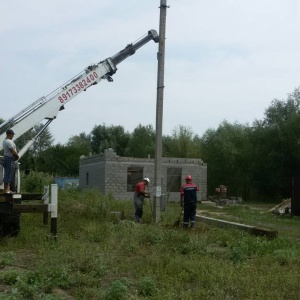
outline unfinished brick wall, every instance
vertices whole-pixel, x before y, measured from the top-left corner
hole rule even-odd
[[[97,188],[105,194],[112,193],[116,199],[133,199],[133,191],[128,191],[127,176],[128,168],[143,167],[143,172],[142,177],[148,177],[151,182],[149,186],[149,192],[153,195],[154,190],[153,186],[154,182],[154,159],[148,158],[143,158],[121,157],[116,154],[112,148],[105,150],[104,154],[80,158],[79,175],[79,185],[81,189],[90,188]],[[199,200],[207,200],[207,165],[200,159],[170,158],[162,158],[162,192],[168,201],[179,201],[179,194],[180,185],[184,183],[185,175],[192,175],[194,183],[200,187]],[[180,177],[176,179],[179,185],[174,191],[168,191],[168,168],[180,169]]]

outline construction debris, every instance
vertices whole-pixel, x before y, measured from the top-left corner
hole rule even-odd
[[[281,215],[286,214],[291,214],[291,198],[283,200],[280,204],[279,204],[269,210],[269,212],[271,212],[275,214]]]
[[[227,187],[225,185],[221,185],[215,189],[216,193],[218,194],[220,199],[226,199]]]
[[[242,198],[243,197],[234,197],[224,198],[220,198],[217,196],[208,196],[208,199],[213,202],[215,202],[217,206],[226,206],[242,204],[243,203]]]

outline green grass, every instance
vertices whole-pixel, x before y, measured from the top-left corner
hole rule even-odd
[[[133,207],[132,201],[116,201],[109,197],[105,197],[95,191],[83,192],[68,191],[59,193],[58,240],[54,241],[49,234],[49,226],[42,225],[42,214],[26,214],[22,215],[20,236],[13,238],[2,238],[0,245],[0,299],[103,299],[107,300],[130,299],[300,299],[299,287],[300,243],[296,237],[300,227],[300,220],[296,218],[280,217],[271,215],[264,210],[254,210],[250,206],[230,207],[221,209],[225,214],[218,217],[230,219],[248,224],[259,222],[280,228],[281,226],[291,228],[273,240],[251,236],[243,231],[223,229],[198,223],[195,231],[184,231],[173,226],[179,215],[180,207],[176,204],[168,204],[166,212],[162,213],[162,221],[158,224],[153,223],[148,200],[144,209],[144,224],[132,223]],[[221,211],[213,206],[201,205],[198,209],[205,209],[206,213]],[[124,211],[125,220],[119,221],[110,211]]]

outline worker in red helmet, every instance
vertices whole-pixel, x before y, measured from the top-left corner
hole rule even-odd
[[[189,175],[185,178],[186,183],[185,184],[181,186],[180,193],[180,200],[181,206],[185,206],[184,207],[183,228],[185,229],[189,227],[189,222],[192,229],[195,225],[195,221],[197,202],[197,192],[199,191],[199,187],[192,182],[192,177],[193,176]]]
[[[135,211],[134,218],[135,222],[142,222],[141,220],[143,213],[143,209],[144,199],[146,198],[150,198],[150,194],[148,191],[148,184],[150,183],[150,179],[146,177],[140,182],[136,184],[134,194],[134,203]]]

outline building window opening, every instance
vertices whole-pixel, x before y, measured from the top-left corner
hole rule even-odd
[[[167,171],[167,192],[179,192],[181,185],[181,180],[182,168],[168,168]]]
[[[127,191],[129,192],[133,192],[136,184],[141,181],[143,180],[143,167],[139,167],[133,166],[132,167],[128,167],[127,172]]]

